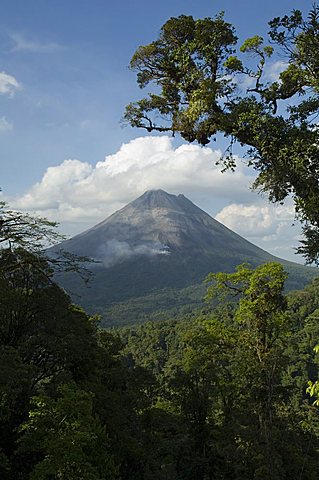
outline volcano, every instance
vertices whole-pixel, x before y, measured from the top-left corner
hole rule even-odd
[[[302,288],[312,278],[318,274],[316,269],[279,259],[254,245],[226,227],[195,205],[183,195],[173,195],[160,190],[150,190],[94,227],[64,242],[57,247],[78,255],[93,258],[99,262],[91,266],[94,276],[90,288],[86,288],[75,274],[66,274],[58,276],[58,282],[71,293],[75,301],[91,313],[101,313],[105,325],[128,324],[187,312],[202,304],[203,280],[209,272],[233,272],[236,266],[244,262],[256,266],[264,262],[277,261],[283,264],[289,275],[288,288]]]

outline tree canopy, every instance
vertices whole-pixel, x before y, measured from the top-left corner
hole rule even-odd
[[[208,302],[216,293],[221,301],[217,309],[211,303],[200,316],[177,321],[145,325],[121,332],[98,330],[96,319],[88,317],[82,309],[72,304],[67,294],[51,280],[52,268],[42,256],[27,250],[18,244],[0,250],[0,476],[5,480],[85,479],[89,480],[186,480],[215,478],[244,480],[289,478],[313,480],[318,477],[318,456],[319,442],[317,409],[306,396],[307,380],[314,381],[318,378],[318,361],[312,349],[318,339],[318,282],[288,300],[282,292],[286,276],[280,264],[261,265],[255,269],[243,264],[233,273],[212,274],[208,279]],[[238,302],[228,303],[228,295],[238,293]]]
[[[319,132],[316,121],[319,111],[319,7],[314,5],[305,19],[299,9],[269,22],[269,44],[259,35],[249,38],[238,49],[235,28],[225,21],[222,13],[213,18],[196,19],[185,15],[170,19],[163,25],[158,39],[148,45],[139,47],[133,56],[130,65],[137,74],[137,82],[142,89],[153,83],[155,92],[142,99],[127,105],[124,119],[133,126],[151,131],[180,133],[185,140],[206,145],[220,132],[229,138],[229,147],[221,160],[225,168],[235,168],[236,164],[232,149],[235,142],[248,147],[247,154],[247,163],[259,172],[253,187],[267,193],[271,201],[281,202],[289,196],[293,197],[297,216],[303,224],[304,239],[299,249],[309,262],[319,263]],[[280,63],[282,70],[277,80],[272,80],[268,68],[275,61]]]

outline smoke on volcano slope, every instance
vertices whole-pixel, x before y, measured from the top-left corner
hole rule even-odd
[[[141,255],[148,256],[165,255],[169,255],[168,247],[160,242],[153,242],[142,244],[135,245],[131,245],[125,241],[120,241],[116,239],[113,239],[108,241],[104,244],[99,247],[96,255],[97,259],[101,262],[104,267],[110,267],[114,265],[119,262],[126,260],[134,256]]]

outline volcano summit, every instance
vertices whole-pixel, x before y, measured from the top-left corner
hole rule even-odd
[[[317,270],[277,258],[249,242],[223,225],[195,205],[183,195],[173,195],[160,190],[150,190],[94,227],[62,243],[58,247],[73,253],[90,257],[101,262],[92,266],[94,277],[90,288],[85,288],[74,274],[66,274],[58,278],[59,283],[76,295],[74,299],[91,313],[96,312],[103,314],[106,324],[130,323],[149,319],[150,317],[176,314],[180,307],[186,309],[201,304],[202,290],[199,286],[208,273],[221,271],[232,272],[239,263],[247,262],[254,266],[271,261],[280,261],[289,273],[288,287],[293,288],[301,288],[313,277],[317,275]]]

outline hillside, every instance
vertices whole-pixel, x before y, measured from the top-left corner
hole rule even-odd
[[[164,318],[168,316],[175,316],[181,311],[188,311],[202,306],[203,288],[200,286],[207,273],[220,271],[231,272],[239,264],[247,262],[254,266],[271,261],[280,261],[290,274],[287,285],[289,289],[301,288],[317,275],[316,269],[285,261],[275,257],[249,242],[223,225],[195,205],[183,195],[173,195],[160,190],[152,190],[147,192],[94,227],[55,247],[80,255],[84,255],[96,259],[100,263],[91,265],[95,277],[88,289],[75,274],[66,274],[58,277],[58,282],[71,293],[75,301],[83,306],[91,313],[98,312],[102,314],[106,325],[126,324],[145,321],[151,318]]]

